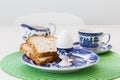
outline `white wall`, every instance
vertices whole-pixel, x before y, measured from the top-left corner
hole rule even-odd
[[[0,25],[12,25],[15,19],[21,16],[26,15],[31,13],[46,12],[52,11],[57,12],[65,12],[74,14],[80,17],[84,20],[86,24],[110,24],[108,25],[116,24],[120,24],[120,0],[0,0]]]

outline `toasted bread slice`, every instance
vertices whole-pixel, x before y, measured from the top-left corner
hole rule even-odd
[[[22,43],[20,47],[20,51],[25,54],[28,55],[26,56],[30,58],[33,59],[37,56],[34,54],[34,53],[33,49],[27,44],[26,43]]]
[[[29,37],[27,41],[26,41],[28,45],[30,45],[33,50],[35,54],[36,55],[40,57],[53,56],[57,55],[56,42],[56,38],[52,36],[32,36],[30,37]]]
[[[40,57],[35,58],[34,62],[38,65],[43,65],[49,63],[51,63],[55,61],[59,61],[61,59],[57,56],[47,56],[49,57],[44,57],[38,58]]]

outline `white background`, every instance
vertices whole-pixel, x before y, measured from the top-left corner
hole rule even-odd
[[[84,20],[85,24],[89,24],[108,25],[119,25],[120,23],[120,0],[0,0],[0,25],[12,25],[16,18],[29,14],[33,13],[48,12],[60,12],[71,13],[76,15],[80,17]]]

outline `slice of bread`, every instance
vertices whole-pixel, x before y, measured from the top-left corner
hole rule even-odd
[[[34,60],[35,56],[33,49],[27,44],[26,43],[22,43],[20,47],[20,51],[25,54],[28,56],[26,57],[30,57],[29,58]]]
[[[61,59],[57,56],[47,56],[49,57],[44,57],[38,58],[40,57],[35,58],[34,62],[38,65],[43,65],[49,63],[51,63],[55,61],[59,61]]]
[[[56,41],[57,39],[55,37],[51,36],[31,36],[31,38],[30,36],[26,42],[29,46],[30,45],[33,50],[35,54],[36,55],[40,57],[53,56],[57,55],[57,50],[55,44],[56,46]]]

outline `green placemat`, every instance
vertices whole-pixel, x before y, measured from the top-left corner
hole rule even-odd
[[[105,80],[114,79],[120,77],[120,55],[115,53],[111,51],[108,52],[100,55],[100,61],[96,64],[92,66],[81,70],[77,72],[64,74],[56,74],[52,73],[44,72],[38,69],[33,68],[26,65],[21,62],[20,58],[22,54],[23,53],[17,52],[13,53],[8,55],[1,60],[0,64],[0,68],[7,73],[15,77],[17,77],[23,80]]]

